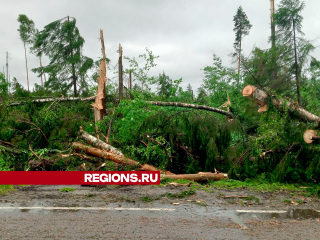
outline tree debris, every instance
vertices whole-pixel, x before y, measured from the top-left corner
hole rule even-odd
[[[112,146],[93,136],[84,131],[83,131],[82,127],[80,127],[79,136],[91,145],[102,150],[104,150],[108,152],[110,152],[117,155],[121,156],[123,155],[122,152]]]
[[[192,104],[177,102],[168,102],[152,101],[148,101],[146,102],[153,105],[162,106],[171,106],[189,108],[199,109],[203,110],[210,111],[225,115],[231,118],[233,117],[233,115],[232,113],[218,108],[210,107],[209,106]]]
[[[278,99],[273,96],[272,97],[272,101],[273,105],[277,108],[286,107],[288,108],[289,112],[293,112],[298,113],[298,116],[303,120],[309,122],[314,122],[318,123],[319,121],[319,116],[317,116],[311,113],[299,106],[296,102],[290,101],[286,101],[282,99]],[[267,111],[267,101],[269,97],[269,96],[265,91],[251,85],[247,85],[242,91],[242,95],[254,101],[261,106],[259,110],[259,112],[263,112]]]
[[[155,167],[148,164],[142,164],[134,160],[124,157],[123,155],[115,154],[109,151],[101,150],[97,148],[90,147],[80,143],[76,142],[72,143],[72,148],[76,151],[82,151],[90,155],[91,155],[109,160],[110,160],[117,163],[131,167],[135,167],[139,170],[146,171],[159,171],[163,173],[169,174],[173,174],[171,172],[158,169]]]

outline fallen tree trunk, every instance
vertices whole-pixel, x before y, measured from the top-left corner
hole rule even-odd
[[[272,97],[271,101],[276,108],[287,107],[289,111],[293,113],[297,113],[299,117],[300,118],[305,121],[310,122],[319,122],[319,116],[317,116],[300,107],[298,104],[292,101],[286,101],[282,99],[277,99],[273,97]],[[258,88],[251,85],[248,85],[243,89],[242,94],[243,96],[248,98],[254,101],[260,105],[261,107],[258,112],[263,112],[267,110],[267,101],[269,97],[267,93],[264,91]]]
[[[51,98],[37,99],[30,101],[33,103],[44,103],[57,101],[61,102],[72,101],[91,101],[95,100],[96,96],[93,96],[85,98],[75,97],[69,97],[55,98]],[[28,102],[24,101],[19,101],[21,102],[14,102],[7,105],[8,106],[15,106],[24,105]]]
[[[97,148],[90,147],[80,143],[76,142],[72,143],[72,148],[76,151],[82,151],[86,153],[87,154],[106,159],[124,165],[138,168],[139,170],[146,171],[159,171],[168,174],[173,174],[172,172],[166,171],[161,170],[151,165],[147,164],[141,164],[138,162],[134,160],[127,158],[122,155],[118,155],[111,152],[104,151]]]
[[[84,131],[83,131],[82,127],[80,127],[79,136],[91,145],[102,150],[104,150],[120,156],[123,156],[123,153],[114,147],[106,143],[101,140],[100,140]]]
[[[228,175],[223,173],[218,173],[204,172],[200,172],[197,174],[188,174],[170,175],[161,175],[161,179],[165,179],[170,178],[168,179],[173,179],[177,180],[178,179],[182,179],[194,181],[199,181],[197,182],[212,180],[228,179]]]
[[[233,117],[233,114],[230,112],[218,108],[208,107],[210,106],[191,104],[187,103],[173,102],[168,102],[152,101],[148,101],[146,102],[153,105],[162,106],[171,106],[189,108],[198,109],[203,110],[210,111],[225,115],[231,118]]]

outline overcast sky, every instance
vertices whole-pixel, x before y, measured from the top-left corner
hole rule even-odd
[[[269,48],[268,38],[270,34],[270,0],[226,0],[222,1],[210,0],[100,0],[89,1],[85,0],[0,0],[0,14],[1,18],[0,27],[0,62],[1,72],[5,63],[5,52],[9,51],[11,58],[9,64],[9,76],[17,78],[20,83],[26,87],[26,74],[23,44],[19,38],[17,18],[19,14],[25,14],[35,22],[36,27],[40,30],[49,23],[68,15],[75,18],[81,35],[85,39],[84,54],[96,60],[101,57],[101,50],[99,38],[99,29],[103,29],[104,33],[107,57],[111,59],[112,64],[116,64],[118,56],[116,52],[120,42],[122,44],[125,56],[136,57],[145,52],[146,46],[156,55],[161,57],[155,62],[159,65],[150,74],[157,75],[163,71],[173,79],[183,78],[183,88],[190,83],[194,89],[200,87],[203,77],[203,68],[212,64],[212,54],[215,53],[222,58],[224,65],[231,65],[228,55],[233,49],[234,36],[233,27],[233,17],[236,13],[238,7],[242,6],[253,26],[249,35],[244,38],[243,47],[243,55],[248,55],[254,46],[264,49]],[[307,39],[313,39],[315,45],[320,45],[320,0],[305,0],[306,7],[303,13],[303,30]],[[28,53],[28,63],[29,69],[39,66],[39,62],[33,54]],[[40,84],[40,80],[29,70],[29,78],[31,86],[35,83]],[[320,59],[320,52],[318,48],[312,55]],[[128,62],[124,61],[124,68],[129,67]],[[281,0],[275,0],[277,6]]]

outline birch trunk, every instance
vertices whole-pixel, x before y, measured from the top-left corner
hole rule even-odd
[[[79,134],[82,139],[83,139],[91,145],[102,150],[104,150],[108,152],[112,153],[116,155],[123,156],[123,153],[119,150],[112,146],[102,141],[82,130],[81,126]]]
[[[228,112],[218,108],[209,107],[209,106],[200,105],[184,103],[176,102],[168,102],[152,101],[148,101],[146,102],[153,105],[162,106],[171,106],[189,108],[199,109],[203,110],[210,111],[225,115],[232,118],[233,116],[234,115],[230,112]]]
[[[82,151],[86,153],[87,154],[106,159],[106,160],[110,160],[116,163],[132,167],[136,167],[138,169],[142,171],[159,171],[168,174],[172,174],[171,172],[167,171],[166,172],[148,164],[141,164],[138,162],[134,160],[127,158],[122,155],[118,155],[111,152],[104,151],[97,148],[90,147],[77,142],[72,143],[72,148],[76,151]]]
[[[35,103],[45,103],[57,101],[61,102],[72,101],[93,101],[95,98],[95,96],[91,96],[91,97],[84,98],[74,97],[69,97],[55,98],[51,98],[39,99],[33,100],[30,102]],[[20,101],[22,102],[14,102],[7,105],[8,106],[15,106],[24,105],[28,102],[24,101]]]

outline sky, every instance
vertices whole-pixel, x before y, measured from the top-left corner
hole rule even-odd
[[[113,65],[117,65],[118,55],[117,50],[120,42],[123,48],[123,55],[132,58],[144,53],[147,48],[160,57],[156,60],[157,66],[149,72],[150,77],[163,72],[174,80],[182,77],[184,89],[190,82],[193,89],[199,88],[203,80],[203,67],[212,65],[212,57],[214,53],[221,57],[224,65],[235,67],[228,56],[233,50],[233,43],[235,38],[233,18],[239,6],[242,7],[252,25],[249,35],[244,38],[242,45],[244,55],[248,56],[255,46],[265,50],[271,46],[268,40],[270,33],[270,0],[226,0],[222,1],[210,0],[99,0],[90,1],[85,0],[0,0],[0,71],[5,67],[5,52],[8,51],[10,55],[9,64],[9,72],[10,78],[16,77],[23,86],[27,86],[25,61],[23,44],[19,37],[19,24],[17,20],[19,14],[24,14],[34,21],[37,29],[42,30],[44,26],[55,20],[68,16],[76,18],[79,31],[85,41],[83,54],[96,60],[102,57],[98,30],[103,29],[107,56]],[[303,25],[303,31],[307,39],[312,40],[315,46],[320,45],[320,0],[305,0],[306,6],[302,14],[304,18]],[[39,66],[39,60],[28,51],[29,80],[31,89],[35,83],[40,84],[40,79],[29,70]],[[320,60],[320,52],[318,48],[312,55]],[[129,64],[125,59],[123,62],[124,68],[129,68]],[[43,65],[48,64],[48,59],[43,59]],[[281,0],[275,0],[276,9]],[[110,71],[107,73],[109,78],[114,77]]]

